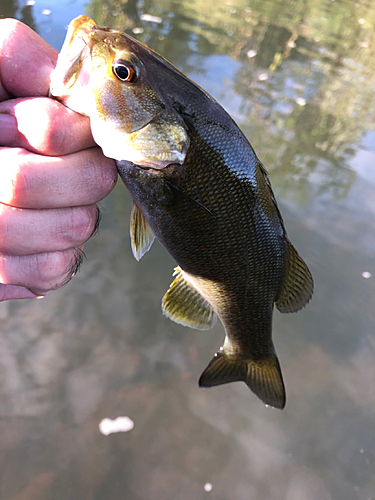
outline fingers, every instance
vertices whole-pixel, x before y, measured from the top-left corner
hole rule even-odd
[[[88,119],[72,112],[54,100],[34,96],[47,96],[50,82],[50,74],[56,64],[57,52],[28,27],[13,19],[0,20],[0,147],[0,166],[0,301],[17,298],[32,298],[64,285],[74,273],[80,261],[84,242],[91,236],[98,224],[99,214],[95,203],[106,196],[113,188],[118,178],[114,161],[104,157],[100,149],[94,146]]]
[[[52,208],[91,204],[103,199],[113,188],[117,179],[117,173],[114,161],[104,157],[99,148],[91,148],[94,144],[91,134],[88,118],[73,112],[54,100],[43,98],[15,99],[0,103],[0,126],[2,118],[10,119],[14,118],[14,127],[12,133],[0,127],[0,144],[12,147],[0,149],[0,202],[23,208]],[[39,118],[36,120],[30,120],[34,116]]]
[[[15,97],[40,96],[47,96],[50,82],[50,74],[56,64],[57,56],[57,52],[51,47],[38,35],[31,29],[22,23],[14,19],[2,19],[0,22],[0,101]]]
[[[12,146],[8,148],[0,148],[0,202],[18,207],[29,208],[55,208],[91,204],[103,199],[114,188],[117,178],[117,173],[114,161],[105,157],[99,148],[91,148],[94,144],[91,134],[88,118],[73,112],[54,100],[45,98],[32,98],[28,99],[14,99],[0,103],[0,125],[4,117],[7,121],[14,119],[13,128],[0,127],[0,145]],[[35,121],[29,118],[36,116]]]
[[[99,215],[96,205],[46,210],[17,209],[6,205],[0,205],[0,252],[9,255],[24,255],[48,252],[61,251],[81,245],[90,238],[96,228]]]
[[[77,271],[82,261],[83,254],[82,247],[72,248],[65,251],[53,252],[21,256],[12,256],[0,254],[0,282],[7,287],[0,286],[0,301],[10,298],[34,298],[38,296],[47,294],[49,291],[57,289],[61,287],[67,283]],[[15,294],[18,296],[8,297],[6,292],[8,287],[13,296]]]
[[[7,285],[0,283],[0,302],[8,300],[19,299],[23,299],[36,298],[39,296],[28,289],[22,286]]]
[[[103,156],[100,148],[87,149],[73,154],[60,157],[48,157],[35,154],[19,148],[0,148],[0,203],[20,208],[42,209],[72,207],[94,204],[108,195],[116,184],[117,178],[117,172],[113,161]]]
[[[26,99],[13,99],[0,103],[0,141],[0,145],[24,148],[32,152],[50,156],[59,156],[69,154],[95,145],[91,133],[89,119],[70,110],[57,101],[46,98],[30,98]],[[6,126],[1,127],[2,121]]]

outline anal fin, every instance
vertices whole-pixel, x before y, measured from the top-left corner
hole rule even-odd
[[[133,253],[134,257],[139,261],[148,250],[150,249],[155,238],[143,213],[133,200],[130,225],[131,246]]]
[[[308,303],[312,296],[314,286],[312,276],[305,262],[299,255],[293,245],[287,240],[287,265],[286,276],[280,293],[276,303],[278,310],[283,313],[296,312],[303,308]]]
[[[177,266],[174,273],[176,277],[165,294],[162,301],[162,309],[165,316],[178,323],[189,327],[203,330],[210,329],[216,322],[217,317],[210,305],[186,278],[185,273]]]
[[[267,358],[260,360],[255,360],[233,359],[226,355],[223,349],[217,352],[202,374],[199,380],[199,387],[209,387],[237,381],[244,381],[251,390],[267,405],[280,409],[284,408],[286,399],[285,390],[279,363],[276,355],[274,354]]]

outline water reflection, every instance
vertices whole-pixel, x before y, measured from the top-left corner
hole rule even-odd
[[[298,191],[301,202],[311,191],[311,184],[315,184],[313,192],[329,190],[335,197],[345,196],[355,179],[348,162],[358,153],[357,143],[366,130],[373,129],[374,117],[374,73],[372,69],[375,46],[372,27],[375,21],[372,5],[345,1],[325,2],[251,2],[251,9],[246,1],[234,0],[230,2],[166,2],[113,2],[110,9],[97,0],[92,3],[91,12],[100,24],[123,28],[161,53],[166,54],[179,67],[198,80],[197,74],[206,74],[210,57],[223,55],[224,62],[211,69],[207,90],[218,96],[218,85],[222,94],[235,93],[234,106],[232,94],[224,103],[250,138],[261,158],[270,170],[280,171],[292,197]],[[162,23],[141,21],[145,13],[160,16]]]
[[[265,409],[242,383],[205,391],[197,389],[197,379],[224,335],[220,324],[210,332],[197,332],[175,325],[160,314],[160,299],[170,283],[174,263],[158,244],[137,264],[131,254],[129,242],[130,198],[121,184],[104,204],[101,232],[87,245],[87,258],[80,274],[64,289],[40,301],[0,304],[0,499],[140,499],[211,498],[224,500],[275,499],[369,500],[375,493],[374,383],[375,319],[373,315],[375,227],[374,34],[375,15],[371,3],[348,1],[241,1],[115,1],[93,1],[86,10],[99,24],[125,29],[172,61],[223,103],[245,132],[269,171],[289,234],[313,271],[317,291],[310,307],[297,315],[274,315],[275,341],[288,390],[288,402],[284,413]],[[38,31],[59,49],[68,20],[84,10],[80,3],[51,2],[30,8]],[[134,423],[134,429],[105,436],[99,432],[99,422],[127,415]],[[0,14],[23,16],[18,4],[1,4]],[[45,7],[53,11],[47,23],[41,12]]]
[[[8,17],[17,18],[29,26],[36,31],[36,24],[33,9],[35,2],[29,2],[20,4],[17,0],[3,0],[0,9],[0,17]]]

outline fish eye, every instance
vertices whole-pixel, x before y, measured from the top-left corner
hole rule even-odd
[[[132,66],[121,61],[117,61],[112,64],[112,70],[117,79],[118,79],[123,82],[134,82],[136,77],[136,72],[134,68]]]

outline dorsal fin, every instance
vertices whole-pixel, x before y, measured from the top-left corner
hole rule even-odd
[[[314,284],[312,276],[306,264],[297,252],[291,243],[287,239],[287,264],[286,275],[281,292],[276,303],[278,310],[283,313],[296,312],[303,308],[308,303],[312,296]]]
[[[148,250],[150,249],[155,238],[147,221],[143,213],[133,200],[130,224],[131,247],[133,252],[134,257],[139,261]]]
[[[162,301],[162,309],[165,316],[180,324],[194,328],[203,330],[210,329],[216,322],[217,317],[213,310],[209,304],[186,278],[184,272],[177,266],[174,273],[176,277],[165,294]]]

